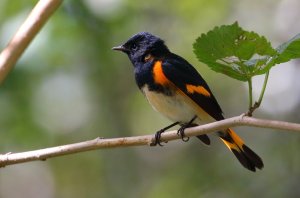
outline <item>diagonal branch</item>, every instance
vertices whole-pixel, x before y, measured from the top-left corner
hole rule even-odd
[[[31,12],[30,14],[5,48],[0,55],[0,83],[3,82],[7,75],[12,69],[17,61],[34,38],[49,18],[53,13],[59,6],[63,0],[40,0]]]
[[[49,158],[82,152],[92,150],[107,148],[124,147],[133,146],[150,145],[154,140],[154,135],[144,135],[142,136],[127,137],[106,139],[102,138],[95,138],[97,139],[82,142],[71,144],[54,147],[31,151],[18,153],[9,153],[0,155],[0,167],[6,167],[4,166],[38,160],[45,160]],[[200,135],[209,133],[224,129],[231,127],[240,126],[251,126],[255,127],[276,129],[300,132],[300,124],[286,122],[280,121],[269,120],[254,118],[242,115],[223,120],[187,129],[185,131],[185,135],[188,137]],[[163,141],[169,141],[178,139],[182,138],[177,135],[177,131],[170,131],[162,134],[161,139]]]

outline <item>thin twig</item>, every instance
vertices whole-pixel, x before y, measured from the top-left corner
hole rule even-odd
[[[49,158],[65,155],[77,153],[86,151],[106,148],[125,147],[132,146],[149,145],[154,142],[154,135],[145,135],[143,136],[126,137],[118,138],[113,138],[107,139],[101,138],[97,138],[93,140],[87,141],[71,144],[54,147],[31,151],[18,153],[9,153],[0,155],[0,167],[6,167],[4,166],[38,160],[45,160]],[[187,129],[185,131],[185,135],[188,137],[200,135],[205,134],[224,129],[231,127],[240,126],[250,126],[264,128],[268,128],[300,132],[300,124],[279,121],[260,119],[244,116],[246,115],[242,115],[223,120]],[[177,131],[170,131],[162,134],[161,139],[163,141],[169,141],[182,138],[177,135]]]
[[[63,0],[40,0],[33,9],[28,17],[21,26],[8,44],[5,48],[0,55],[0,83],[2,83],[8,74],[12,69],[17,61],[23,53],[30,43],[53,13],[59,6]]]

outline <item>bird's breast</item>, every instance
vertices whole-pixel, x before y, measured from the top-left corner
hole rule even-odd
[[[173,90],[174,91],[168,90],[169,94],[167,94],[163,92],[159,92],[149,89],[148,85],[144,85],[146,86],[142,87],[142,91],[146,97],[149,102],[155,110],[159,112],[169,119],[175,122],[179,122],[186,123],[190,121],[196,114],[195,110],[187,103],[185,102],[185,98],[179,94],[178,94]]]

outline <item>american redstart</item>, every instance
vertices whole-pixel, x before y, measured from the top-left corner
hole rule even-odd
[[[178,132],[184,141],[188,139],[184,135],[184,129],[194,126],[212,122],[224,119],[222,111],[219,105],[206,82],[192,65],[187,61],[181,57],[171,52],[165,44],[163,40],[147,32],[140,32],[132,37],[124,44],[112,49],[121,51],[127,54],[134,67],[134,72],[137,85],[154,109],[161,113],[175,123],[164,128],[156,133],[156,144],[160,144],[160,134],[166,130],[178,124],[181,126]],[[227,129],[216,133],[225,144],[233,153],[244,167],[252,171],[263,168],[263,163],[260,157],[248,147],[244,144],[243,140],[231,129]],[[204,143],[209,145],[210,141],[207,135],[199,135],[198,138]]]

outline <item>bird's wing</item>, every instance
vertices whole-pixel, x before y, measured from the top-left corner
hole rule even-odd
[[[162,62],[162,70],[167,79],[173,83],[181,92],[181,93],[189,98],[197,105],[212,117],[216,120],[220,120],[224,119],[221,108],[212,93],[205,81],[193,66],[189,64],[186,60],[172,53],[171,57],[166,57]]]

